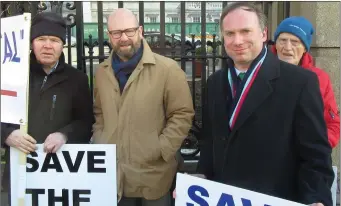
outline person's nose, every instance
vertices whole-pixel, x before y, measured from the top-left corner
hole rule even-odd
[[[129,40],[128,36],[124,33],[126,32],[122,32],[121,39],[121,41],[125,41]]]
[[[52,43],[51,40],[46,40],[44,43],[43,47],[46,48],[51,48],[52,47]]]
[[[239,34],[235,34],[233,43],[236,45],[239,45],[243,43],[243,36]]]
[[[292,45],[290,41],[286,41],[284,44],[284,49],[287,50],[291,50],[292,49]]]

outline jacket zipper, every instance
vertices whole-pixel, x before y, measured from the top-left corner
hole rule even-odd
[[[43,80],[43,81],[42,85],[40,89],[44,89],[43,88],[47,80],[48,75],[46,75]]]
[[[331,111],[333,110],[329,110],[329,113],[332,119],[336,118],[335,117],[333,112]]]
[[[57,62],[52,68],[50,72],[44,77],[43,82],[41,88],[41,90],[44,86],[46,82],[48,77],[51,73],[55,71],[59,63],[59,61],[57,61]]]
[[[55,107],[57,96],[58,95],[53,95],[52,102],[52,106],[50,112],[50,120],[53,120],[55,111]]]

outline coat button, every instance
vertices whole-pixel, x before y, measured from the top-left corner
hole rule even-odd
[[[118,92],[118,89],[115,89],[115,92]]]

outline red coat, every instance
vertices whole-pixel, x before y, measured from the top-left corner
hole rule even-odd
[[[328,133],[328,137],[330,144],[333,148],[339,143],[340,137],[340,118],[337,104],[335,98],[331,82],[328,74],[323,70],[315,66],[313,61],[313,57],[306,51],[302,57],[300,66],[304,68],[312,71],[318,76],[320,87],[320,89],[324,104],[324,117],[327,125]],[[272,52],[277,53],[275,46],[274,44],[271,48]]]

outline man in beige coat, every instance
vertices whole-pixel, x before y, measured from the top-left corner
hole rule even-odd
[[[95,78],[95,96],[94,111],[96,122],[93,127],[94,131],[93,142],[97,144],[117,144],[117,177],[119,206],[134,206],[139,202],[146,206],[170,206],[169,192],[177,167],[176,153],[179,149],[191,126],[194,113],[191,96],[185,73],[181,69],[175,61],[152,52],[142,35],[143,30],[132,11],[124,9],[118,9],[109,16],[108,23],[108,34],[113,49],[108,59],[99,65]]]

